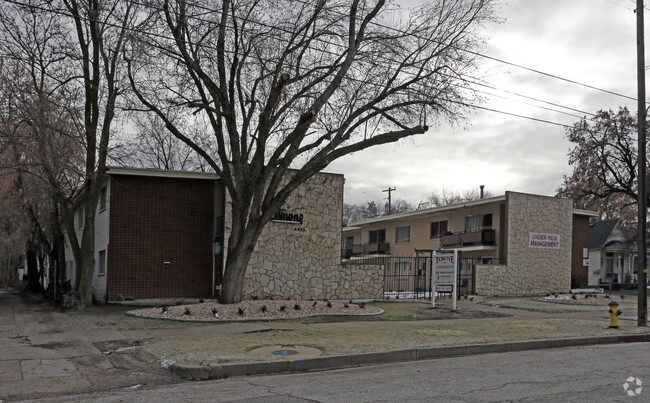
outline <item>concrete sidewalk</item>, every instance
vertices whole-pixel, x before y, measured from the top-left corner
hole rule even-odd
[[[610,343],[650,341],[650,333],[647,328],[638,328],[633,320],[621,320],[621,329],[607,329],[608,319],[607,309],[576,312],[572,311],[547,313],[478,304],[470,301],[458,301],[459,310],[486,312],[488,317],[481,319],[460,319],[392,321],[367,320],[315,323],[295,321],[237,322],[181,326],[177,323],[163,328],[147,328],[147,319],[141,319],[142,328],[119,329],[119,324],[96,330],[85,328],[76,319],[75,313],[63,313],[24,294],[0,292],[0,401],[7,401],[69,395],[116,389],[148,388],[189,379],[216,379],[234,376],[330,369],[362,365],[486,353]],[[302,344],[278,344],[278,340],[309,340]],[[228,351],[228,359],[223,359],[223,351]],[[395,344],[386,344],[386,340],[395,340]]]
[[[57,311],[48,304],[42,304],[28,295],[0,291],[0,401],[8,401],[60,396],[131,387],[144,384],[155,385],[179,382],[170,373],[159,366],[157,360],[144,351],[134,353],[105,355],[98,347],[103,344],[128,345],[132,341],[116,330],[105,329],[97,330],[83,330],[67,315]]]

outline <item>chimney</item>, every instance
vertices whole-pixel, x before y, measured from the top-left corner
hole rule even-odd
[[[484,197],[484,185],[480,185],[480,199],[483,199]]]

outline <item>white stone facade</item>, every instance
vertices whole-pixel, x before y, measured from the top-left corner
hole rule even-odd
[[[526,295],[569,292],[571,284],[571,268],[573,211],[572,200],[510,192],[506,192],[506,200],[506,233],[507,251],[505,265],[476,265],[476,293],[480,295]],[[555,248],[536,248],[530,246],[530,233],[551,234],[559,236],[559,246]]]
[[[287,214],[302,215],[302,223],[292,222],[272,221],[265,227],[257,243],[247,270],[243,294],[245,299],[256,298],[296,299],[300,300],[319,299],[340,299],[381,298],[383,291],[383,268],[377,265],[342,265],[340,256],[344,178],[342,175],[319,173],[298,188],[289,198],[283,207]],[[226,207],[224,238],[227,242],[231,226],[229,210],[231,206],[229,198]]]

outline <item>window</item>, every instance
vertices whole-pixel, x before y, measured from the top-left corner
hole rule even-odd
[[[105,275],[106,273],[106,250],[101,250],[103,251],[99,251],[98,257],[99,263],[98,275]]]
[[[99,204],[99,208],[100,212],[104,211],[106,209],[107,197],[107,188],[105,187],[103,187],[100,192]]]
[[[479,231],[483,229],[492,229],[492,213],[488,214],[482,214],[470,216],[466,217],[465,232],[474,232]]]
[[[448,222],[449,221],[445,220],[444,221],[440,221],[434,222],[431,223],[430,232],[430,237],[431,239],[436,238],[438,238],[445,234],[448,230]]]
[[[369,243],[374,243],[385,242],[385,229],[380,229],[378,230],[373,230],[369,231]]]
[[[396,243],[410,242],[410,226],[404,226],[402,227],[397,227],[396,230]]]
[[[404,262],[395,262],[395,277],[400,278],[408,278],[410,269],[410,262],[406,261],[402,261]]]
[[[343,249],[351,249],[353,248],[354,240],[354,236],[349,236],[345,238],[344,241]]]

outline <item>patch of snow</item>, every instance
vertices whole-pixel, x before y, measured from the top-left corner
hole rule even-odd
[[[162,367],[166,369],[167,369],[176,362],[175,360],[166,358],[166,356],[161,356],[160,361]]]

